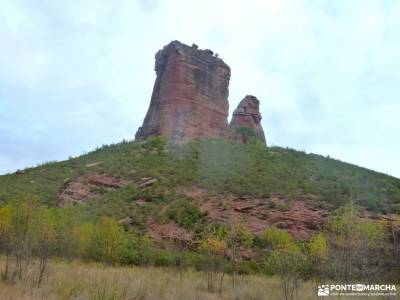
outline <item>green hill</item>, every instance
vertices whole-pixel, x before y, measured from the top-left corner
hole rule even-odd
[[[368,278],[398,278],[398,257],[400,194],[400,180],[386,175],[318,155],[277,147],[268,148],[257,142],[242,144],[220,140],[207,140],[181,144],[169,144],[160,138],[152,138],[145,141],[121,143],[102,147],[85,155],[60,162],[52,162],[0,177],[0,251],[5,255],[11,252],[16,262],[26,260],[27,267],[32,258],[46,260],[50,257],[73,258],[126,265],[165,266],[196,269],[209,275],[213,273],[247,274],[256,273],[288,275],[305,279],[327,276],[338,280]],[[351,260],[342,263],[345,253],[351,253]]]
[[[104,189],[94,203],[84,208],[88,213],[125,215],[124,209],[133,200],[146,198],[155,204],[168,201],[175,197],[175,192],[177,188],[194,186],[215,193],[225,194],[230,193],[238,196],[269,197],[273,194],[279,194],[291,199],[312,201],[317,207],[329,209],[337,208],[351,200],[368,210],[383,213],[400,213],[400,179],[336,160],[287,148],[273,147],[266,148],[258,143],[239,144],[220,140],[210,140],[194,142],[182,145],[168,144],[159,137],[140,142],[122,142],[118,144],[103,146],[87,154],[61,162],[51,162],[11,174],[0,176],[0,203],[34,197],[50,206],[56,206],[58,194],[64,183],[81,175],[97,173],[105,174],[121,179],[126,179],[133,183],[116,190]],[[143,177],[153,177],[157,179],[157,183],[145,189],[138,188],[137,184]]]

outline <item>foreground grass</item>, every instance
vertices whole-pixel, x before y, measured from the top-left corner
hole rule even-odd
[[[207,283],[205,274],[193,271],[185,271],[182,277],[176,269],[133,267],[115,267],[77,262],[54,261],[49,266],[44,282],[40,288],[32,287],[31,280],[32,274],[27,275],[24,281],[13,284],[0,283],[0,299],[14,300],[33,299],[131,299],[150,300],[163,299],[174,300],[183,299],[187,300],[194,299],[232,299],[239,300],[284,299],[278,278],[259,276],[244,276],[239,279],[236,287],[232,288],[230,277],[226,275],[221,295],[217,292],[207,292]],[[302,282],[299,288],[297,299],[317,299],[315,285],[311,282]],[[330,299],[346,299],[346,297],[330,297]],[[381,299],[372,296],[367,299]]]

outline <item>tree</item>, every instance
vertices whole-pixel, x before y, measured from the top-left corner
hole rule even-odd
[[[33,228],[33,222],[35,218],[35,213],[38,207],[38,203],[33,200],[22,201],[11,206],[9,237],[8,241],[9,241],[11,251],[14,258],[15,264],[11,279],[13,281],[17,276],[20,281],[23,277],[31,262],[33,254],[34,239]]]
[[[236,265],[237,257],[240,257],[240,247],[250,247],[253,241],[253,237],[251,233],[247,229],[247,228],[240,224],[234,224],[228,231],[226,235],[226,239],[231,251],[232,269],[232,286],[235,287],[236,275]]]
[[[175,257],[175,266],[178,267],[180,280],[181,282],[183,279],[184,257],[184,252],[188,249],[190,242],[190,240],[185,238],[184,236],[174,236],[169,238],[169,243],[176,252],[178,252],[178,253]]]
[[[147,265],[151,262],[152,254],[154,251],[154,244],[152,239],[147,235],[146,235],[139,239],[139,249],[141,253],[140,255],[141,259],[140,263],[142,264],[140,265]]]
[[[302,271],[304,267],[305,263],[305,259],[301,252],[302,251],[292,249],[290,250],[275,250],[271,251],[268,257],[266,262],[268,266],[273,272],[273,274],[279,276],[283,293],[286,300],[291,299],[295,299],[298,287],[299,280],[302,276]]]
[[[203,253],[207,256],[206,257],[207,285],[209,291],[213,291],[214,288],[213,283],[213,275],[219,271],[221,273],[219,290],[220,294],[222,290],[222,286],[224,275],[224,270],[223,259],[222,259],[225,255],[228,247],[225,241],[216,238],[211,236],[200,242],[199,251]]]
[[[126,241],[124,231],[121,225],[115,220],[111,218],[106,217],[102,217],[96,224],[92,242],[92,251],[97,259],[107,262],[112,262],[118,260],[118,255],[124,246]]]
[[[83,223],[78,225],[73,228],[74,244],[75,244],[76,252],[80,257],[86,258],[94,258],[92,257],[91,257],[92,241],[94,235],[95,229],[94,224],[90,222],[85,222]]]
[[[55,222],[53,217],[48,209],[41,206],[36,213],[33,225],[34,228],[32,233],[35,235],[35,242],[34,249],[35,253],[39,260],[39,274],[37,284],[39,286],[41,285],[49,257],[53,254],[55,248],[56,238]]]
[[[278,276],[280,280],[283,293],[286,300],[293,299],[296,295],[299,280],[303,274],[304,267],[306,263],[305,258],[300,249],[296,244],[291,236],[285,231],[274,228],[269,228],[262,233],[261,240],[265,243],[268,253],[265,259],[265,267],[268,272]]]
[[[321,232],[312,237],[308,246],[308,249],[311,257],[316,260],[320,261],[324,261],[327,257],[327,252],[328,250],[325,235]]]
[[[382,225],[369,219],[361,218],[358,215],[358,209],[352,202],[339,209],[336,216],[330,218],[325,225],[325,231],[329,246],[330,252],[329,261],[331,266],[328,270],[328,275],[334,277],[338,280],[345,282],[356,279],[371,279],[378,276],[379,268],[381,256],[376,254],[382,249],[384,242],[384,230]]]
[[[77,232],[82,223],[82,218],[79,213],[76,207],[65,207],[61,209],[54,208],[50,209],[50,210],[54,224],[54,228],[56,232],[56,242],[54,246],[54,255],[60,256],[65,258],[70,259],[77,256],[82,257],[81,252],[79,252],[78,237]]]
[[[48,260],[54,249],[54,245],[56,238],[56,234],[54,228],[54,221],[48,209],[34,200],[28,200],[26,201],[16,202],[0,208],[0,222],[1,248],[6,258],[5,268],[2,274],[2,279],[6,281],[18,279],[21,280],[26,274],[33,260],[38,259],[39,263],[37,285],[41,284]],[[14,263],[13,268],[11,263]]]
[[[2,279],[2,280],[6,281],[8,280],[9,272],[9,267],[10,245],[10,237],[11,215],[11,209],[10,205],[7,205],[7,206],[0,208],[0,248],[4,254],[6,260],[5,264],[5,268],[1,275]]]
[[[392,219],[386,220],[383,225],[384,227],[388,228],[389,236],[389,240],[391,241],[388,246],[390,254],[388,256],[391,261],[391,265],[393,266],[393,270],[397,270],[397,273],[391,274],[388,275],[391,276],[395,278],[400,278],[400,222],[400,215],[396,216]]]
[[[312,237],[307,246],[307,256],[311,269],[309,273],[314,278],[316,287],[324,281],[323,270],[328,257],[328,247],[326,239],[324,234],[321,232]]]

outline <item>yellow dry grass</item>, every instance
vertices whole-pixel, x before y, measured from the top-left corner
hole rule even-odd
[[[239,277],[236,287],[232,288],[230,276],[225,276],[224,283],[221,295],[217,292],[207,292],[207,281],[204,273],[193,271],[184,271],[182,278],[178,271],[171,268],[133,267],[115,267],[98,264],[91,264],[79,262],[54,261],[50,264],[41,288],[32,287],[32,272],[24,281],[13,284],[0,283],[0,299],[13,300],[43,299],[108,300],[120,299],[141,300],[157,300],[161,299],[170,300],[212,300],[221,299],[244,300],[284,299],[279,280],[273,277],[255,276],[247,276]],[[317,299],[315,285],[310,282],[303,282],[300,286],[297,299]],[[345,300],[344,296],[337,299]],[[216,287],[219,279],[216,277]],[[334,297],[329,297],[330,300],[336,299]],[[367,299],[374,299],[372,296]]]

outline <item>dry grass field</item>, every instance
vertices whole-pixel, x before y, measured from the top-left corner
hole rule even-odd
[[[77,262],[53,261],[49,266],[44,282],[40,288],[32,287],[29,273],[23,281],[12,284],[0,283],[0,299],[12,300],[45,299],[107,300],[116,299],[122,299],[155,300],[159,299],[174,300],[211,300],[222,299],[245,300],[280,299],[284,299],[278,278],[259,276],[245,276],[239,279],[236,287],[232,288],[230,276],[225,276],[223,288],[220,295],[218,291],[212,292],[207,292],[207,280],[204,273],[192,271],[185,271],[181,277],[178,271],[171,268],[133,267],[115,267]],[[310,282],[304,282],[300,284],[296,299],[317,299],[315,285]],[[335,299],[346,299],[344,296]],[[336,297],[329,297],[330,300]],[[374,299],[372,296],[367,299]]]

